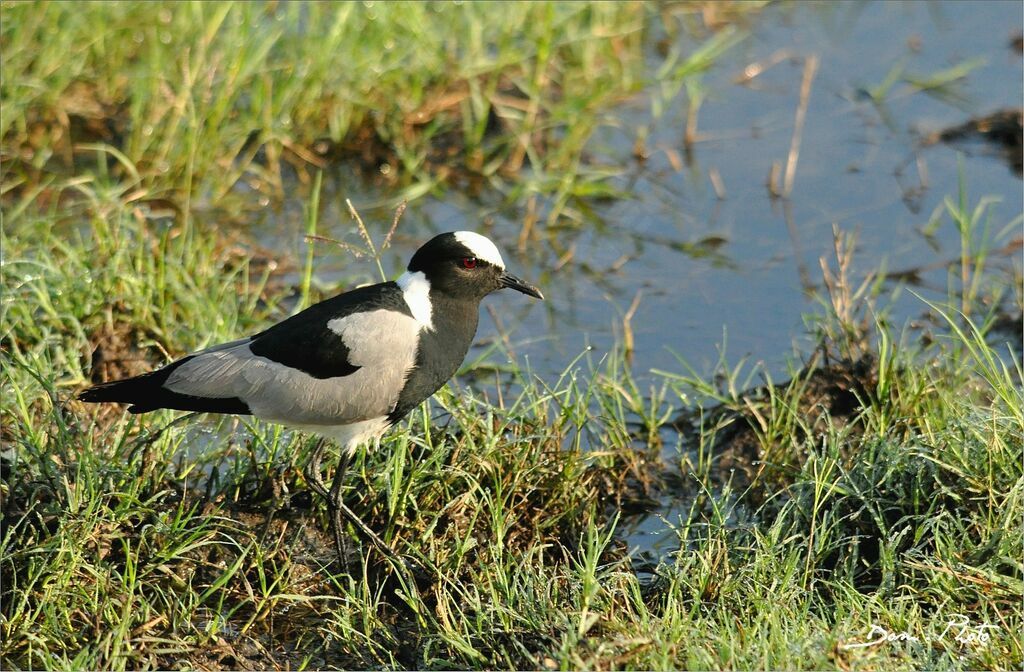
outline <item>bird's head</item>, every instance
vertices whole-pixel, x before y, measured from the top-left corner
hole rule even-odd
[[[430,288],[444,293],[454,298],[477,300],[498,289],[510,288],[539,299],[544,298],[539,289],[509,273],[496,246],[487,238],[472,231],[459,231],[439,234],[419,248],[412,258],[407,269],[409,273],[422,273],[430,284]]]

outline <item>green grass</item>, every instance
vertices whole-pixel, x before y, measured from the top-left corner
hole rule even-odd
[[[58,2],[3,4],[4,77],[0,90],[6,107],[0,130],[18,163],[8,169],[29,186],[54,165],[72,164],[88,144],[100,141],[115,147],[146,198],[199,199],[206,207],[226,204],[240,179],[276,200],[284,195],[288,163],[304,174],[344,154],[405,183],[407,197],[415,197],[449,181],[484,180],[507,189],[520,184],[520,172],[528,168],[530,189],[548,194],[575,189],[597,194],[610,166],[588,166],[582,149],[595,128],[612,122],[601,115],[612,104],[633,95],[645,85],[644,35],[657,27],[660,18],[648,6],[632,3],[504,3],[493,5],[438,3],[90,3],[80,7]],[[675,82],[711,64],[699,53],[688,71],[663,74],[665,82]]]
[[[700,5],[680,4],[661,8],[641,3],[426,3],[98,2],[77,6],[61,2],[8,2],[1,5],[0,39],[4,52],[0,89],[5,111],[0,127],[6,153],[2,191],[31,200],[56,175],[77,174],[98,148],[107,154],[113,172],[140,205],[172,206],[185,216],[211,211],[243,221],[255,200],[238,192],[239,183],[260,193],[262,202],[281,202],[296,181],[307,185],[317,170],[339,163],[389,184],[398,203],[455,185],[476,194],[484,187],[514,203],[543,198],[546,221],[578,226],[582,215],[571,204],[587,198],[628,196],[614,189],[611,180],[625,169],[596,155],[587,143],[598,129],[620,126],[608,109],[657,83],[656,107],[664,109],[685,85],[692,91],[701,74],[746,35],[731,25],[717,33],[696,26]],[[663,67],[650,75],[648,43],[661,34],[669,45]],[[715,6],[711,13],[733,19],[757,12],[761,2]],[[677,39],[684,33],[703,44],[691,53],[681,50]],[[640,142],[647,129],[619,129]]]
[[[208,227],[210,210],[236,221],[262,197],[295,199],[280,192],[309,171],[305,230],[316,233],[320,186],[309,151],[321,137],[348,160],[390,163],[406,197],[475,175],[519,203],[541,193],[564,210],[574,195],[601,198],[606,168],[590,161],[582,148],[609,108],[641,87],[648,32],[686,30],[692,7],[586,4],[349,5],[4,3],[1,10],[3,179],[0,281],[0,408],[3,526],[0,542],[0,662],[12,669],[286,668],[720,669],[1006,669],[1023,664],[1024,403],[1018,335],[998,331],[998,306],[1021,303],[1019,268],[1007,277],[988,252],[1007,230],[963,189],[930,226],[956,226],[963,250],[944,303],[920,304],[940,321],[923,335],[890,325],[876,279],[853,277],[853,238],[837,234],[836,260],[809,328],[830,358],[818,372],[794,364],[791,383],[754,387],[764,373],[723,356],[720,371],[696,373],[686,365],[642,378],[629,369],[626,342],[606,353],[583,352],[557,376],[537,376],[498,341],[474,355],[456,380],[350,467],[346,501],[395,548],[425,569],[415,580],[394,571],[353,537],[346,570],[334,572],[324,512],[300,474],[311,440],[260,422],[159,412],[140,417],[72,400],[91,381],[143,372],[187,352],[264,327],[332,290],[315,277],[312,252],[297,273],[230,226]],[[661,559],[653,575],[629,555],[619,532],[628,513],[666,496],[686,504],[670,523],[680,551]],[[685,89],[700,106],[700,73],[743,35],[735,27],[710,36],[690,55],[669,48],[659,75],[665,99]],[[863,648],[873,625],[914,639]],[[352,277],[375,274],[370,258],[350,265]]]
[[[484,352],[458,383],[385,439],[383,450],[360,453],[351,474],[349,503],[401,551],[427,569],[417,584],[355,554],[345,574],[331,575],[323,509],[310,496],[299,470],[310,445],[300,437],[260,423],[208,420],[160,429],[176,415],[163,412],[139,418],[68,401],[89,379],[93,346],[118,334],[123,350],[106,354],[107,375],[133,371],[280,318],[289,292],[221,237],[190,225],[162,227],[136,215],[122,195],[96,184],[74,186],[84,198],[71,212],[26,212],[4,230],[3,296],[4,499],[2,656],[7,666],[62,669],[202,666],[499,668],[1004,668],[1021,662],[1022,427],[1021,360],[962,314],[936,306],[949,320],[940,337],[925,346],[878,323],[872,338],[850,326],[831,330],[833,348],[855,352],[843,335],[857,334],[871,363],[859,408],[841,423],[807,402],[810,373],[764,397],[748,396],[734,368],[725,391],[684,371],[664,374],[659,388],[643,392],[620,356],[585,355],[556,380],[541,380],[519,362],[498,394]],[[720,469],[715,449],[732,416],[705,424],[677,457],[661,449],[658,428],[680,408],[709,407],[720,401],[755,410],[756,450],[773,469],[745,487]],[[619,507],[674,487],[693,493],[691,507],[674,524],[681,550],[642,581],[615,535]],[[958,643],[944,627],[963,618],[992,637],[985,645]],[[872,624],[920,641],[843,649],[865,639]],[[837,272],[833,307],[849,279]]]

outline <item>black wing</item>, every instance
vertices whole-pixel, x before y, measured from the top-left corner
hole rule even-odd
[[[349,361],[350,352],[343,339],[328,326],[329,321],[356,313],[385,309],[412,315],[400,289],[394,282],[387,282],[355,289],[314,305],[254,336],[249,345],[251,351],[256,355],[298,370],[318,379],[323,379],[350,375],[360,368]]]

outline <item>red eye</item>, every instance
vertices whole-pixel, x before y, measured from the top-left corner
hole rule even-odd
[[[476,268],[478,261],[475,257],[467,257],[461,259],[462,266],[467,269],[472,269]]]

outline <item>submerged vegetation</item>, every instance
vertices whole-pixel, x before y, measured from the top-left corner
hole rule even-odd
[[[698,374],[685,365],[643,377],[630,370],[627,345],[582,353],[557,376],[538,376],[501,341],[475,352],[454,382],[352,465],[346,502],[423,572],[397,573],[368,546],[354,547],[344,569],[335,565],[322,509],[300,473],[311,441],[278,427],[235,418],[180,421],[164,410],[141,418],[71,400],[87,383],[139,373],[189,351],[259,328],[320,297],[308,266],[298,290],[282,280],[283,260],[240,233],[203,226],[198,210],[252,208],[239,180],[270,197],[282,197],[291,179],[305,180],[323,162],[343,155],[404,182],[406,197],[447,180],[481,179],[511,196],[603,197],[602,167],[588,161],[583,146],[595,123],[639,86],[651,22],[680,31],[701,9],[693,5],[500,3],[496,5],[128,4],[4,3],[3,10],[3,211],[0,322],[1,399],[0,661],[9,669],[271,669],[358,668],[653,669],[782,668],[831,669],[1009,668],[1022,665],[1024,620],[1024,413],[1019,320],[1006,329],[1002,308],[1020,314],[1020,269],[993,265],[988,256],[1008,230],[963,188],[933,225],[956,227],[963,245],[944,304],[920,302],[934,323],[911,331],[888,322],[879,278],[858,279],[850,266],[855,239],[836,231],[836,257],[823,267],[822,310],[807,319],[819,346],[782,384],[724,357],[718,371]],[[667,519],[679,551],[642,563],[618,535],[624,519],[668,494],[688,503],[681,516]],[[662,74],[687,83],[737,38],[735,28],[710,33],[697,54],[666,53]],[[315,220],[318,186],[312,177],[306,208]]]

